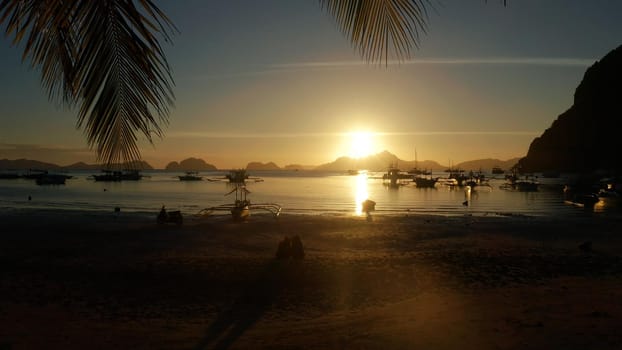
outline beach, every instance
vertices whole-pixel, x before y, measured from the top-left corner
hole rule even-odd
[[[235,222],[226,217],[185,217],[183,225],[157,225],[155,217],[125,213],[27,210],[1,212],[0,244],[0,349],[477,349],[620,349],[622,341],[619,325],[622,318],[622,220],[583,213],[565,219],[527,216],[496,216],[374,215],[370,221],[363,216],[301,215],[252,215],[247,222]],[[305,250],[305,259],[275,259],[280,240],[299,235]],[[590,241],[592,249],[579,249],[580,244]]]

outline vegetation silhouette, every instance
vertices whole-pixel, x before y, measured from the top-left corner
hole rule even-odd
[[[152,1],[134,0],[101,1],[83,0],[66,1],[58,0],[0,0],[0,24],[6,25],[5,33],[13,38],[13,45],[25,43],[22,59],[41,72],[41,83],[48,92],[49,98],[78,109],[77,126],[84,129],[89,147],[96,149],[98,161],[116,163],[141,159],[138,140],[141,135],[153,144],[153,136],[163,137],[162,125],[168,123],[169,108],[174,104],[173,81],[171,70],[159,40],[170,42],[172,35],[178,32],[174,24]],[[428,13],[433,4],[433,0],[318,0],[322,9],[334,16],[341,30],[367,61],[373,63],[387,62],[390,56],[401,60],[409,57],[418,44],[421,34],[426,32]]]

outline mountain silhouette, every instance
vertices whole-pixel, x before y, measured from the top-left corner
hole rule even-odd
[[[198,158],[194,158],[190,157],[179,162],[173,161],[166,165],[165,170],[174,171],[214,171],[218,169],[214,165],[207,163],[202,159]]]
[[[588,173],[598,170],[620,173],[622,166],[619,153],[622,148],[622,139],[617,123],[622,111],[622,46],[619,46],[587,69],[581,82],[575,91],[573,105],[553,122],[550,128],[546,129],[542,135],[533,140],[525,157],[521,159],[518,165],[522,171],[530,172],[543,171],[556,171]]]

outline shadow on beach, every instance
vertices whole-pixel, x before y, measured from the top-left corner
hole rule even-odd
[[[257,279],[247,285],[241,295],[227,308],[218,314],[215,320],[211,323],[204,336],[194,349],[198,350],[209,349],[227,349],[265,314],[271,308],[283,291],[290,285],[299,283],[298,278],[300,274],[303,261],[293,260],[274,260],[268,263]]]

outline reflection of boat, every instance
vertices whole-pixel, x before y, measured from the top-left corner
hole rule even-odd
[[[583,186],[583,184],[578,186],[576,185],[565,185],[563,192],[564,192],[564,202],[589,209],[593,209],[596,203],[600,201],[598,194],[596,194],[591,186]]]
[[[203,180],[202,176],[199,176],[197,171],[188,171],[184,174],[186,175],[182,175],[178,176],[178,177],[180,181],[199,181]]]

